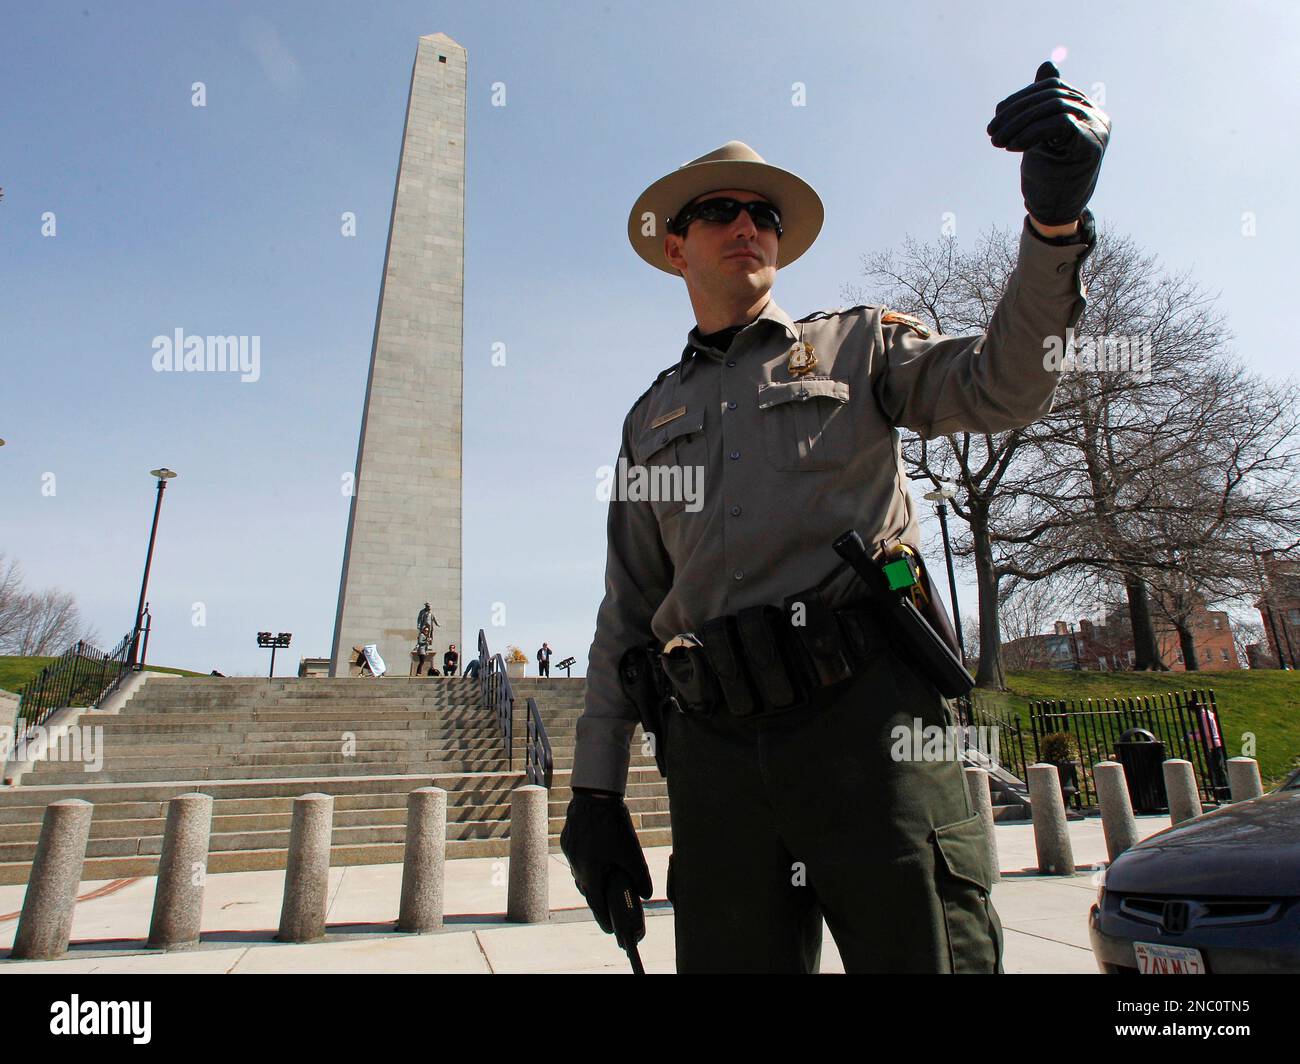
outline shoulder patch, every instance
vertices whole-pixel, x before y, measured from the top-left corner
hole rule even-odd
[[[886,309],[881,315],[881,325],[902,325],[912,330],[922,339],[928,339],[931,335],[931,330],[917,318],[906,314]]]
[[[855,311],[867,309],[875,309],[868,305],[857,305],[852,307],[841,307],[830,310],[826,310],[816,311],[802,318],[794,319],[799,323],[804,323],[819,320],[827,319],[833,316],[850,313]]]

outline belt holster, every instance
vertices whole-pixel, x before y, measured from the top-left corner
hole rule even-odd
[[[622,656],[619,667],[620,683],[625,695],[635,708],[644,734],[652,737],[655,759],[661,775],[666,776],[667,715],[677,708],[671,688],[663,671],[657,644],[629,648]]]
[[[684,647],[680,646],[665,654],[660,654],[660,660],[664,671],[680,699],[684,709],[706,716],[712,715],[718,708],[720,701],[720,691],[703,646]]]

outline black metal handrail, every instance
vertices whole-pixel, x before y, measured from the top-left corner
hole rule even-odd
[[[491,678],[490,686],[497,717],[503,739],[505,754],[509,768],[513,770],[513,718],[515,698],[505,662],[500,654],[495,654],[491,660],[489,668]]]
[[[79,704],[95,707],[116,689],[130,669],[129,659],[135,632],[134,628],[108,653],[81,639],[53,662],[46,666],[19,690],[18,727],[22,731],[42,725],[56,710]]]
[[[503,658],[500,654],[491,654],[484,632],[481,628],[478,635],[480,695],[483,709],[496,715],[503,739],[505,755],[509,769],[513,770],[513,712],[515,698]]]
[[[488,673],[491,656],[484,632],[481,628],[478,633],[477,648],[478,652],[477,659],[478,667],[476,677],[478,683],[481,706],[485,709],[489,708],[488,693]]]
[[[529,697],[526,701],[527,709],[527,738],[525,748],[525,772],[528,783],[543,786],[549,790],[552,784],[553,774],[553,755],[550,741],[534,698]]]

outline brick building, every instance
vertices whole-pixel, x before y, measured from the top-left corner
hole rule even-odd
[[[1033,635],[1008,641],[1002,645],[1003,662],[1006,669],[1016,671],[1047,669],[1077,669],[1075,639],[1064,622],[1057,621],[1054,633]]]
[[[1063,621],[1055,621],[1054,632],[1007,641],[1002,648],[1007,669],[1079,669],[1091,671],[1124,671],[1132,668],[1136,659],[1131,627],[1126,610],[1118,609],[1109,612],[1103,620],[1080,619],[1077,631]],[[1227,613],[1198,607],[1192,616],[1190,625],[1200,671],[1223,671],[1242,667],[1235,649],[1230,619]],[[1163,663],[1172,671],[1186,671],[1179,637],[1175,629],[1157,614],[1153,619],[1157,644]]]

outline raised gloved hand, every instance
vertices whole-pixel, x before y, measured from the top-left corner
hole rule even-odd
[[[1034,83],[1001,101],[987,130],[995,147],[1022,153],[1021,186],[1027,212],[1042,225],[1067,225],[1078,219],[1093,193],[1110,133],[1110,118],[1083,93],[1060,79],[1058,69],[1049,61],[1040,65]]]
[[[566,811],[566,822],[561,834],[561,848],[569,862],[577,887],[586,900],[602,930],[614,934],[607,896],[608,879],[611,869],[622,869],[641,899],[650,899],[653,889],[649,871],[626,805],[620,796],[576,790]]]

